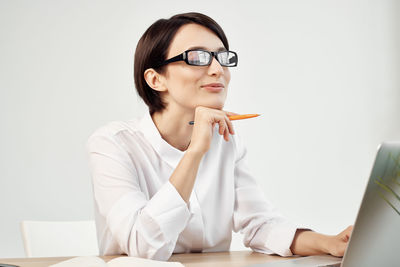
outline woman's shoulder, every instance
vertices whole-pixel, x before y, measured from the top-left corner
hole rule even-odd
[[[129,135],[130,139],[135,139],[140,129],[139,126],[140,122],[140,118],[132,118],[134,119],[127,120],[111,121],[99,127],[89,136],[87,141],[87,145],[99,139],[113,141],[120,135]]]
[[[118,132],[125,131],[135,132],[139,130],[139,119],[137,118],[132,118],[134,119],[126,120],[111,121],[99,127],[94,131],[92,135],[114,135],[118,133]]]

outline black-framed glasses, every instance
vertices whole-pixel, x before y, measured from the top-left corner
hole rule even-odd
[[[174,62],[181,61],[185,61],[188,65],[197,66],[207,66],[211,64],[211,63],[214,56],[221,66],[228,67],[236,67],[238,62],[238,57],[236,52],[230,51],[224,51],[212,52],[204,50],[198,49],[193,50],[186,50],[181,54],[167,60],[156,65],[156,67],[160,67],[168,64]]]

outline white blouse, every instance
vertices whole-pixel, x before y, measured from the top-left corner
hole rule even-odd
[[[201,161],[189,203],[185,203],[175,188],[169,181],[171,174],[185,153],[173,147],[162,138],[148,112],[142,118],[125,121],[112,122],[95,131],[86,142],[92,178],[95,204],[95,216],[100,255],[121,254],[159,260],[166,260],[174,253],[228,251],[230,247],[232,231],[240,231],[244,236],[243,241],[245,246],[262,253],[274,253],[284,256],[292,255],[290,249],[297,227],[281,216],[271,203],[267,201],[249,170],[246,161],[246,150],[236,132],[227,143],[218,132],[218,125],[215,126],[212,142],[210,148]]]

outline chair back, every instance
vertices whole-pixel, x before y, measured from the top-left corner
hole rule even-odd
[[[51,257],[74,256],[82,256],[99,255],[96,233],[95,221],[21,221],[21,229],[26,257]]]

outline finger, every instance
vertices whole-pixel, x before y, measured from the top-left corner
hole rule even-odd
[[[234,130],[232,122],[231,122],[227,116],[225,116],[225,120],[229,130],[229,133],[233,135],[234,134]]]
[[[349,235],[346,234],[346,235],[342,237],[342,241],[346,243],[347,242],[349,241]]]
[[[349,226],[341,232],[340,233],[339,235],[342,235],[347,234],[352,232],[353,226]]]
[[[224,136],[224,138],[227,142],[229,139],[229,131],[226,121],[226,116],[222,115],[224,116],[220,119],[219,125],[220,123],[219,133]]]
[[[225,127],[225,122],[224,118],[219,118],[218,122],[219,126],[219,134],[222,135],[224,134],[226,126]]]
[[[221,115],[223,115],[225,127],[224,131],[223,135],[224,133],[224,139],[227,141],[229,141],[229,131],[230,133],[228,122],[229,121],[228,117],[224,114]]]
[[[226,127],[224,133],[224,139],[227,141],[229,141],[229,132],[228,127]]]
[[[340,238],[345,242],[348,242],[350,238],[352,232],[352,228],[349,227],[347,228],[340,234]]]
[[[351,226],[347,227],[344,231],[344,233],[348,236],[350,236],[352,232],[353,228],[353,226]]]

